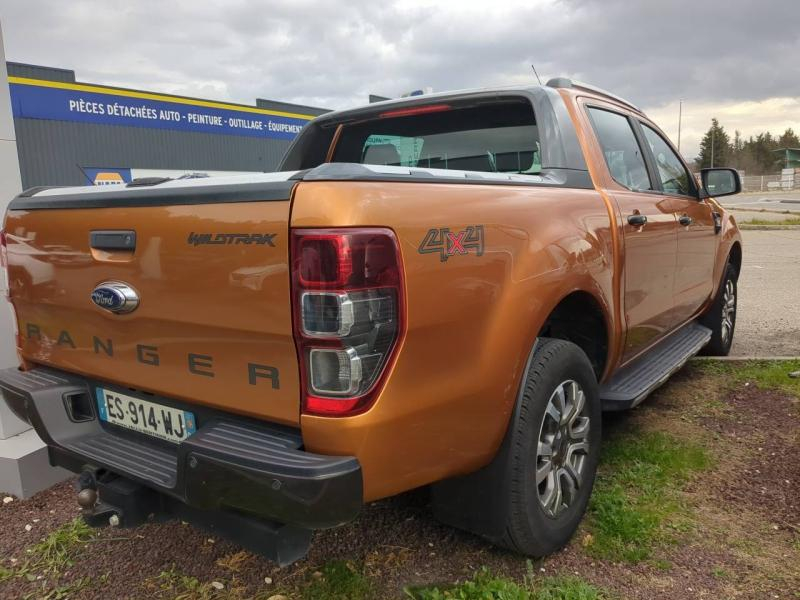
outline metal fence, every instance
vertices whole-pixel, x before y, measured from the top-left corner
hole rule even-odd
[[[781,181],[781,175],[763,175],[761,176],[745,176],[741,178],[742,182],[742,190],[746,192],[763,192],[776,189],[780,189]]]
[[[748,192],[759,192],[789,190],[800,189],[800,169],[783,169],[781,173],[773,175],[749,176],[746,175],[741,178],[743,191]]]

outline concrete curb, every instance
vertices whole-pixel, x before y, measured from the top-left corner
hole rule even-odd
[[[765,214],[787,215],[791,216],[794,215],[799,211],[790,209],[776,210],[764,208],[743,208],[736,205],[723,205],[723,208],[729,211],[758,213]]]
[[[744,230],[800,230],[800,225],[778,225],[780,224],[772,225],[755,225],[743,223],[739,225],[739,230]]]
[[[718,357],[712,356],[695,356],[690,359],[692,361],[712,361],[735,362],[766,361],[800,361],[800,356],[722,356]]]

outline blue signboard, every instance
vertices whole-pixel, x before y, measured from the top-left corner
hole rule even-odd
[[[193,100],[178,97],[86,85],[9,77],[13,116],[17,118],[42,119],[175,130],[291,140],[313,116],[281,112],[207,101]]]

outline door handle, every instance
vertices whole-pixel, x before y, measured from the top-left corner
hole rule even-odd
[[[714,230],[715,234],[719,234],[722,228],[722,215],[718,212],[714,211],[712,214],[714,222]]]
[[[688,226],[692,224],[693,220],[690,216],[686,215],[682,215],[678,220],[681,226]]]
[[[646,224],[647,220],[647,216],[642,214],[636,214],[628,215],[627,219],[628,223],[633,226],[642,226]]]
[[[117,250],[134,251],[136,248],[136,232],[132,230],[94,230],[90,232],[90,247],[94,249],[103,250]]]

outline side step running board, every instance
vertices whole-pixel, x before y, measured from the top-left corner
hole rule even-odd
[[[710,340],[711,330],[693,321],[666,338],[633,362],[617,372],[610,380],[601,386],[600,393],[603,409],[613,411],[629,409],[637,405],[686,363],[688,359],[697,354]]]

